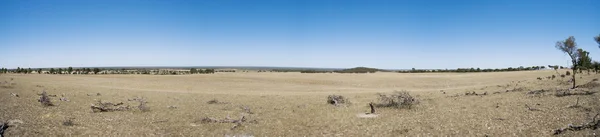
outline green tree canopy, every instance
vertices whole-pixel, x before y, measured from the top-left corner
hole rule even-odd
[[[67,71],[70,75],[73,71],[73,68],[72,67],[68,67],[67,70]]]
[[[600,34],[594,38],[596,42],[600,45]],[[599,45],[599,47],[600,47],[600,46]]]
[[[582,49],[578,49],[578,55],[579,55],[577,60],[577,64],[579,68],[579,69],[583,70],[592,69],[592,60],[589,56],[589,52],[586,51]]]
[[[94,74],[98,74],[101,70],[98,68],[94,68],[93,70]]]

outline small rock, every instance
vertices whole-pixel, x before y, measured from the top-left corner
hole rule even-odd
[[[10,93],[11,96],[19,97],[20,96],[16,93]]]
[[[60,101],[71,101],[66,98],[66,97],[62,97],[61,96]]]

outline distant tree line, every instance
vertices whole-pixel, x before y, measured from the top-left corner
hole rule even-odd
[[[29,68],[25,69],[25,68],[18,67],[15,69],[0,68],[0,73],[12,73],[29,74],[33,73],[42,74],[158,74],[162,75],[165,74],[169,75],[188,74],[212,74],[216,72],[215,69],[200,69],[192,68],[189,72],[178,70],[162,70],[158,69],[154,70],[142,69],[131,69],[119,68],[121,69],[115,68],[111,69],[99,68],[75,68],[71,67],[65,68],[47,68],[41,69],[43,68],[33,69]]]
[[[300,73],[374,73],[380,71],[387,71],[385,70],[378,69],[374,68],[360,67],[356,67],[354,68],[339,70],[328,71],[322,70],[301,70]]]
[[[211,74],[215,73],[215,70],[213,69],[201,69],[191,68],[190,71],[191,74]]]
[[[539,70],[546,69],[546,66],[537,66],[525,67],[521,66],[515,68],[511,67],[505,68],[498,68],[494,69],[488,68],[484,69],[478,68],[467,68],[447,69],[417,69],[413,68],[410,70],[402,70],[396,72],[400,73],[421,73],[440,72],[455,72],[459,73],[474,72],[501,72],[516,71],[520,71]],[[562,66],[554,65],[556,66],[551,65],[547,65],[550,67],[548,68],[557,67],[563,68]]]
[[[71,73],[76,72],[79,74],[91,74],[89,73],[97,74],[103,70],[104,69],[96,68],[83,68],[73,69],[72,67],[64,68],[56,68],[58,69],[52,68],[46,69],[38,68],[37,70],[29,68],[25,69],[26,68],[17,67],[17,69],[14,69],[0,68],[0,73],[18,73],[27,74],[36,73],[40,74],[44,73],[51,74],[73,74]]]

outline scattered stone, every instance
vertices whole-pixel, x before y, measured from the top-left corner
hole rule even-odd
[[[15,97],[19,97],[20,96],[16,93],[10,93],[10,95]]]

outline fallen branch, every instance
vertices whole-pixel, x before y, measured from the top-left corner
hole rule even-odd
[[[528,110],[533,111],[542,111],[540,109],[534,108],[531,107],[526,104],[525,105],[525,106]]]
[[[571,92],[571,90],[560,90],[554,95],[557,97],[562,97],[576,95],[592,95],[596,93],[597,92],[591,91],[575,92]]]
[[[202,119],[201,118],[201,123],[234,123],[245,122],[245,116],[243,116],[239,119],[232,119],[228,118],[222,119],[218,119],[206,117]]]
[[[124,104],[122,102],[115,104],[114,104],[110,102],[105,102],[99,101],[95,104],[92,104],[91,107],[92,111],[95,112],[106,112],[119,111],[123,111],[128,110],[131,108],[128,106],[120,106]]]
[[[207,104],[228,104],[228,102],[222,102],[216,99],[211,99],[213,100],[208,101]]]
[[[548,90],[541,89],[539,90],[533,90],[526,93],[528,94],[542,94],[546,92],[548,92]]]
[[[246,121],[245,116],[243,116],[239,119],[232,119],[228,118],[222,119],[218,119],[206,117],[202,119],[201,118],[201,123],[232,123],[236,124],[230,129],[232,130],[236,129],[236,128],[241,126],[242,123]]]
[[[576,101],[576,104],[568,107],[569,108],[579,108],[580,107],[578,103],[579,101],[579,96]]]
[[[593,117],[591,122],[585,123],[581,125],[579,125],[567,124],[569,125],[565,128],[560,128],[553,131],[553,135],[557,135],[565,132],[566,131],[570,130],[571,131],[577,131],[586,129],[590,129],[595,130],[599,128],[600,128],[600,120],[596,120],[596,119],[600,114],[600,112]]]
[[[0,124],[0,137],[4,136],[4,133],[9,126],[7,122],[2,122],[2,124]]]

